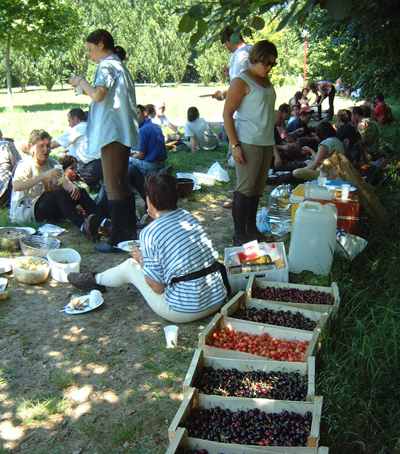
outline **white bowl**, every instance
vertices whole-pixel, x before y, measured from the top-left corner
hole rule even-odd
[[[12,265],[14,278],[21,283],[33,285],[43,283],[48,277],[50,269],[50,266],[48,261],[42,257],[26,256],[22,256],[24,257],[19,257],[13,260]],[[23,268],[29,264],[33,265],[31,266],[36,266],[36,269],[27,269]]]
[[[203,184],[207,186],[214,186],[217,179],[217,177],[203,173],[195,172],[193,172],[193,174],[197,179],[197,184],[199,185]]]
[[[68,282],[67,275],[71,272],[80,272],[81,255],[75,250],[70,248],[62,248],[60,249],[55,249],[48,252],[47,257],[50,264],[51,275],[54,280],[65,283]],[[60,263],[65,261],[69,263]]]

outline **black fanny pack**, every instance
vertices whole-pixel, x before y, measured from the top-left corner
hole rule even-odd
[[[173,278],[169,284],[174,284],[179,282],[186,281],[194,280],[200,278],[218,271],[221,273],[223,280],[225,286],[227,290],[227,296],[229,297],[231,294],[231,290],[227,275],[226,269],[224,265],[216,260],[213,265],[198,271],[193,272],[183,276]]]

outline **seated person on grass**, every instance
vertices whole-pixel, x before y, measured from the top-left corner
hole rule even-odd
[[[173,176],[165,174],[150,175],[146,183],[148,213],[154,220],[140,232],[140,248],[130,253],[130,258],[118,266],[99,273],[69,273],[68,278],[69,282],[76,287],[87,291],[97,289],[103,292],[109,287],[119,287],[132,283],[141,293],[143,297],[152,310],[161,317],[173,323],[188,323],[205,317],[219,310],[226,298],[226,291],[217,261],[218,254],[214,249],[211,241],[200,222],[191,214],[177,207],[177,193],[176,180]]]
[[[216,133],[212,129],[209,123],[204,119],[199,117],[199,110],[195,107],[189,107],[187,114],[187,120],[185,123],[185,136],[188,141],[184,140],[184,144],[185,142],[194,154],[198,149],[213,150],[217,148],[219,144],[219,139]]]
[[[300,156],[297,149],[298,148],[295,142],[287,141],[282,138],[279,132],[278,127],[282,125],[283,119],[282,113],[280,110],[276,110],[274,114],[274,125],[275,147],[278,152],[282,162],[282,164],[278,169],[283,171],[288,170],[292,170],[298,167],[299,161],[303,156]]]
[[[131,155],[129,169],[133,166],[139,169],[143,174],[145,178],[151,174],[159,171],[165,167],[165,162],[168,156],[163,134],[160,126],[152,122],[148,115],[146,108],[142,105],[138,104],[137,108],[139,128],[139,139],[138,150]],[[128,170],[128,174],[132,171]]]
[[[84,189],[89,193],[89,186],[87,185],[77,169],[77,161],[75,157],[71,155],[67,154],[58,159],[58,163],[63,166],[63,170],[66,178],[70,181],[74,183],[79,189]]]
[[[61,169],[54,168],[58,162],[49,157],[50,153],[51,136],[45,130],[32,130],[29,140],[30,156],[23,158],[16,166],[12,182],[12,190],[10,210],[11,221],[16,223],[37,222],[48,220],[55,221],[65,217],[78,227],[85,236],[92,241],[98,241],[98,228],[102,220],[100,210],[85,190],[79,188],[62,175]],[[86,220],[77,212],[76,206],[80,204],[89,216]]]
[[[176,126],[169,121],[165,115],[165,103],[162,101],[158,101],[154,104],[155,108],[156,116],[151,119],[152,122],[162,127],[168,127],[174,134],[170,135],[168,134],[164,134],[165,140],[166,142],[180,140],[181,136]]]
[[[97,150],[90,155],[87,145],[86,130],[87,126],[86,113],[80,108],[74,108],[69,111],[67,117],[70,128],[57,138],[51,142],[51,149],[57,148],[61,146],[67,149],[68,153],[76,158],[79,172],[85,180],[87,184],[91,189],[95,190],[103,178],[103,174],[100,154],[100,150]]]
[[[352,163],[360,161],[361,157],[361,137],[359,133],[351,122],[351,111],[347,109],[340,109],[337,114],[337,130],[336,137],[343,143],[344,139],[348,139],[348,147],[346,152],[346,156],[350,161]]]
[[[10,200],[12,188],[12,178],[13,172],[17,164],[21,160],[21,156],[13,144],[3,138],[1,131],[0,132],[0,208],[4,207],[8,208],[10,204]]]
[[[287,125],[291,124],[290,123],[298,118],[299,118],[300,114],[300,112],[299,114],[301,108],[300,104],[295,104],[291,109],[291,115],[288,121]]]
[[[336,136],[336,132],[332,125],[328,121],[323,121],[316,126],[316,133],[320,140],[317,153],[311,148],[305,145],[302,150],[303,154],[307,154],[309,153],[313,156],[314,160],[309,162],[306,167],[297,169],[293,171],[293,175],[296,179],[304,181],[312,181],[316,179],[320,176],[326,176],[318,169],[324,160],[333,149],[338,150],[341,154],[345,154],[344,148],[342,143]]]
[[[300,116],[289,124],[286,129],[290,136],[295,140],[299,142],[301,146],[308,146],[312,148],[316,151],[319,143],[319,139],[312,130],[315,128],[308,127],[314,113],[314,111],[308,107],[303,107],[305,108],[300,109]]]
[[[351,108],[352,114],[351,120],[353,124],[357,129],[361,137],[361,152],[364,163],[368,164],[370,160],[376,161],[380,157],[379,144],[380,134],[378,126],[376,122],[366,115],[366,111],[370,111],[369,106],[355,106]]]

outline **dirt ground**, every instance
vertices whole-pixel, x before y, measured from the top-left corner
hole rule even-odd
[[[179,326],[178,349],[166,349],[163,327],[170,324],[152,312],[138,292],[128,286],[108,290],[104,295],[104,304],[96,310],[85,314],[69,315],[59,312],[69,301],[72,294],[84,295],[68,284],[59,283],[49,278],[44,284],[33,286],[20,284],[8,272],[10,299],[0,303],[0,438],[4,444],[0,453],[99,453],[164,453],[169,443],[167,429],[182,400],[182,384],[198,341],[198,335],[210,321],[211,317],[198,322]],[[102,271],[118,264],[127,258],[127,254],[101,254],[93,252],[90,244],[72,225],[59,238],[63,246],[77,249],[82,255],[81,271]],[[232,223],[230,210],[222,209],[221,200],[214,199],[193,212],[204,224],[219,251],[230,245]],[[185,199],[179,205],[185,209]]]

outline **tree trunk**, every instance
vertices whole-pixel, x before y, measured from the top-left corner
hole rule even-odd
[[[11,39],[11,35],[9,34],[7,35],[6,56],[5,60],[6,72],[7,88],[8,106],[10,110],[13,110],[12,91],[12,82],[11,78],[10,61]]]

